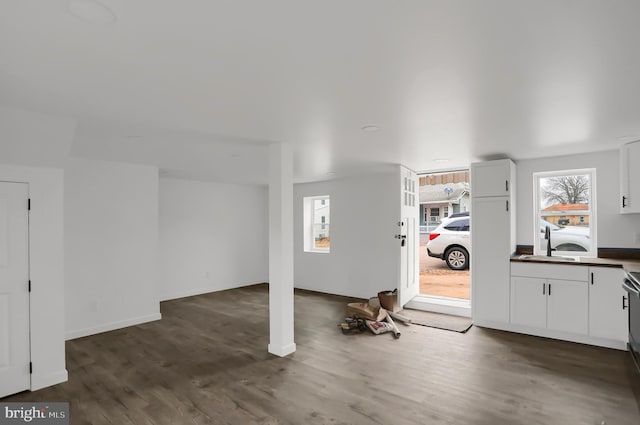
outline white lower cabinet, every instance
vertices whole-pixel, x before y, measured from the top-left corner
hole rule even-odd
[[[587,282],[549,279],[547,283],[547,328],[554,330],[586,335],[588,332],[588,291]]]
[[[511,262],[510,294],[510,324],[505,329],[536,335],[623,349],[625,349],[628,337],[628,315],[626,294],[621,288],[624,272],[621,267],[611,267],[579,265],[563,265],[539,263]]]
[[[587,282],[540,278],[536,277],[512,276],[511,281],[511,323],[524,326],[548,329],[579,334],[588,334],[588,293]]]
[[[512,276],[511,281],[511,304],[510,315],[511,323],[521,325],[542,328],[546,328],[547,324],[546,280],[538,278]]]
[[[589,335],[596,337],[627,342],[628,338],[628,325],[627,294],[621,287],[625,272],[620,268],[602,267],[589,267],[590,276],[589,287]]]

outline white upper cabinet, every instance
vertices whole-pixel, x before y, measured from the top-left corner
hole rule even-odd
[[[498,160],[472,164],[471,171],[471,196],[476,198],[483,197],[492,197],[507,196],[511,194],[514,189],[515,179],[515,164],[508,158],[503,160]]]
[[[620,161],[621,183],[620,209],[621,213],[640,213],[640,168],[638,164],[640,164],[640,141],[624,144],[620,149]]]

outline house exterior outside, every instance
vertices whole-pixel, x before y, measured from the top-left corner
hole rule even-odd
[[[314,238],[316,242],[329,238],[330,214],[330,199],[323,198],[314,200],[313,208],[314,208],[313,218],[314,232]]]
[[[419,194],[420,208],[420,223],[422,232],[428,232],[438,225],[443,219],[455,213],[470,211],[470,195],[468,182],[458,182],[456,183],[444,183],[429,185],[421,185]]]
[[[589,216],[590,218],[589,204],[555,204],[543,209],[543,211],[550,214],[544,214],[546,220],[554,224],[561,226],[589,226]]]

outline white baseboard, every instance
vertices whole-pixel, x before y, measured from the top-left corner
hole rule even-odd
[[[40,376],[36,373],[33,374],[31,378],[31,386],[30,390],[34,391],[51,386],[65,382],[68,380],[68,373],[66,369],[43,376]]]
[[[265,281],[253,283],[246,284],[234,285],[219,287],[211,288],[213,287],[207,287],[178,292],[171,294],[160,295],[160,301],[168,301],[188,297],[217,292],[232,289],[250,286],[265,283]]]
[[[275,346],[272,344],[268,344],[268,349],[269,353],[273,354],[280,357],[284,357],[296,351],[296,345],[295,343],[291,343],[284,346]]]
[[[583,335],[546,329],[541,329],[507,323],[489,321],[474,319],[472,323],[476,326],[529,335],[572,342],[603,347],[627,351],[627,342]]]
[[[158,312],[153,314],[109,323],[94,327],[71,331],[66,332],[66,340],[69,340],[87,336],[119,329],[153,321],[160,320],[162,315]]]
[[[377,295],[377,292],[373,295],[369,297],[363,297],[362,295],[355,292],[345,291],[330,291],[330,289],[324,288],[319,288],[303,286],[294,283],[294,289],[296,289],[330,295],[335,295],[345,297],[367,300]]]
[[[198,288],[200,289],[195,289],[167,295],[160,295],[160,301],[168,301],[183,298],[200,295],[208,293],[215,292],[227,289],[232,289],[230,288],[222,288],[218,289],[218,288],[214,289],[210,288]]]

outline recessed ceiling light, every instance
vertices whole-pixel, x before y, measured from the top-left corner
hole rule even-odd
[[[116,21],[116,16],[114,12],[104,5],[96,0],[68,0],[68,8],[69,12],[78,18],[91,23],[105,25],[113,25]]]
[[[437,158],[439,159],[434,159],[434,162],[439,163],[446,163],[450,161],[449,159],[445,158]]]
[[[374,132],[379,131],[379,127],[378,127],[374,125],[366,125],[361,128],[362,131],[369,132]]]

